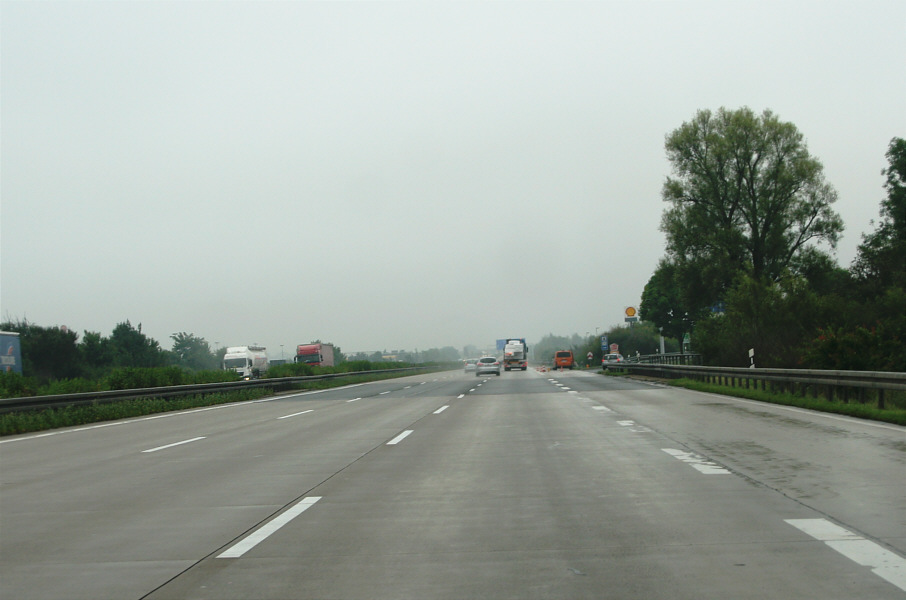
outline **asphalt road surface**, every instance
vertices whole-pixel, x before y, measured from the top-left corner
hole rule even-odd
[[[542,373],[531,370],[481,378],[454,371],[118,422],[0,439],[0,598],[67,599],[543,599],[904,599],[906,587],[906,428],[693,392],[586,372]]]

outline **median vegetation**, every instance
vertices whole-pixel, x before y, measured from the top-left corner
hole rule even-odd
[[[142,416],[258,399],[274,394],[274,388],[261,387],[249,389],[165,398],[159,397],[127,400],[0,414],[0,436],[12,435]],[[129,368],[119,369],[101,381],[77,380],[64,380],[37,387],[37,393],[26,393],[35,381],[14,373],[0,373],[0,387],[3,397],[22,397],[36,395],[59,394],[145,388],[238,381],[234,372],[210,371],[191,372],[175,367]],[[273,368],[265,379],[327,375],[338,375],[334,377],[297,382],[292,385],[280,384],[281,390],[317,390],[405,376],[410,372],[401,370],[412,365],[399,363],[375,365],[366,361],[354,361],[333,367],[313,367],[306,365],[284,365]],[[434,364],[424,366],[428,372],[450,369],[450,365]]]

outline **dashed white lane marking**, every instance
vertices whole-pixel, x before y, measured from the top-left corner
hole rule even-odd
[[[699,471],[704,474],[730,474],[730,471],[700,456],[693,453],[675,449],[664,448],[663,451],[688,464]]]
[[[348,403],[354,402],[362,399],[362,397],[359,397],[345,401]]]
[[[313,409],[308,409],[310,410],[307,410],[291,414],[279,417],[278,416],[278,420],[284,419],[300,415],[309,413],[314,412]]]
[[[613,412],[612,410],[604,406],[597,405],[592,407],[594,411],[595,410],[606,412]]]
[[[439,414],[443,412],[448,408],[449,408],[449,405],[444,405],[434,412],[433,414]]]
[[[462,399],[465,395],[466,394],[461,394],[456,398],[458,399]]]
[[[240,557],[264,540],[321,499],[321,497],[305,497],[301,501],[236,544],[217,556],[217,558],[236,558]]]
[[[150,453],[169,448],[189,443],[200,440],[205,439],[205,437],[196,437],[191,439],[190,439],[150,449],[142,451],[142,453]]]
[[[870,567],[875,574],[902,590],[906,591],[906,559],[886,549],[881,546],[827,520],[820,519],[785,519],[786,522],[825,544],[860,565]]]
[[[382,392],[378,395],[383,395],[391,393],[391,391],[385,391],[383,392]]]
[[[411,434],[414,430],[406,430],[397,436],[387,443],[387,445],[396,445]]]

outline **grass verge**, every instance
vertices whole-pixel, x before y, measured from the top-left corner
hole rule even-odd
[[[777,404],[883,422],[906,426],[906,399],[902,393],[893,398],[888,398],[884,409],[878,408],[876,399],[865,403],[832,401],[820,396],[814,397],[727,386],[705,383],[689,379],[678,379],[665,381],[670,385],[703,392],[707,392],[759,401],[767,403]]]

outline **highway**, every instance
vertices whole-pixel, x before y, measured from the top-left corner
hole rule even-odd
[[[586,372],[543,373],[532,370],[484,377],[452,371],[89,426],[0,439],[0,599],[462,599],[466,598],[559,599],[904,599],[906,588],[906,428],[689,391]]]

